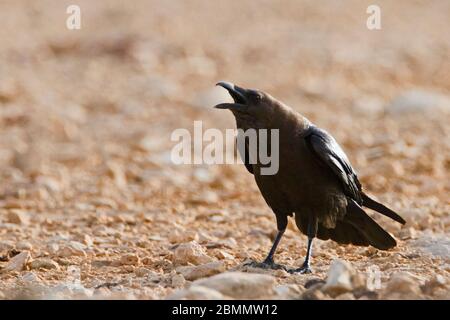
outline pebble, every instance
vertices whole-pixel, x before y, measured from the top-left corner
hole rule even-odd
[[[16,249],[20,251],[26,250],[31,251],[32,249],[33,248],[31,243],[26,241],[19,241],[16,245]]]
[[[408,227],[410,228],[402,228],[398,233],[398,237],[402,240],[414,239],[417,237],[416,232],[414,228]]]
[[[178,290],[166,297],[166,300],[222,300],[227,298],[224,295],[217,291],[213,289],[201,286],[191,286],[191,288]]]
[[[28,251],[24,251],[11,258],[7,264],[1,271],[2,272],[20,271],[23,270],[26,265],[31,258],[30,252]]]
[[[400,295],[404,298],[410,297],[411,298],[417,298],[421,292],[420,285],[419,281],[415,278],[408,272],[397,272],[391,275],[385,289],[382,294],[382,298],[387,299],[397,299]]]
[[[135,271],[134,271],[137,277],[142,277],[147,276],[153,273],[154,272],[150,269],[145,267],[138,267],[140,268],[136,268]]]
[[[25,272],[20,278],[22,281],[27,282],[36,282],[40,281],[39,277],[34,273],[32,272]]]
[[[120,264],[123,265],[132,265],[134,266],[139,265],[140,261],[139,257],[135,254],[133,254],[129,253],[131,254],[126,254],[121,256],[120,260]]]
[[[179,287],[184,286],[185,282],[186,282],[184,276],[181,274],[174,274],[171,279],[171,283],[173,287]]]
[[[57,269],[58,271],[59,267],[58,263],[50,259],[46,258],[38,258],[34,260],[29,264],[31,269]]]
[[[62,257],[81,256],[86,257],[85,246],[82,244],[76,241],[72,241],[68,243],[61,245],[57,253],[58,256]]]
[[[436,258],[441,258],[445,260],[450,261],[450,240],[447,235],[441,234],[442,235],[436,234],[432,236],[429,235],[423,236],[411,243],[412,246],[418,248],[421,252]]]
[[[362,275],[358,274],[354,268],[347,262],[342,260],[336,259],[332,263],[328,272],[326,282],[322,288],[322,291],[334,297],[346,292],[351,291],[354,289],[365,285]]]
[[[279,285],[275,287],[276,297],[274,298],[279,299],[284,299],[282,300],[291,299],[300,299],[302,295],[305,290],[298,285],[294,284],[287,284],[283,285]]]
[[[173,261],[175,265],[186,265],[189,263],[196,265],[207,263],[212,261],[213,259],[207,255],[205,249],[199,244],[195,241],[191,241],[191,242],[180,244],[175,250],[173,257]]]
[[[182,274],[186,280],[194,280],[214,275],[225,271],[225,266],[223,262],[219,261],[215,261],[197,266],[182,266],[177,268],[176,271]]]
[[[18,209],[10,209],[7,216],[7,222],[19,225],[25,225],[29,224],[30,220],[29,216],[25,211]]]
[[[238,272],[226,272],[207,278],[197,280],[192,283],[192,286],[201,286],[216,290],[224,295],[237,299],[252,299],[269,297],[275,294],[276,278],[270,275]]]

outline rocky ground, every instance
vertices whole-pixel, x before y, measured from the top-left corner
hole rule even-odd
[[[0,272],[0,299],[34,298],[145,299],[186,298],[391,299],[450,299],[450,205],[448,196],[450,188],[450,40],[448,36],[450,3],[443,1],[378,1],[382,11],[382,30],[370,31],[366,28],[366,1],[326,2],[320,5],[310,1],[235,1],[218,2],[212,1],[77,1],[82,11],[82,30],[70,31],[65,28],[66,7],[74,1],[4,1],[0,3]],[[202,120],[204,128],[234,128],[233,115],[211,108],[229,97],[222,89],[213,86],[220,79],[268,91],[332,133],[346,150],[367,192],[399,212],[408,221],[404,227],[374,213],[374,218],[398,239],[398,246],[390,252],[317,240],[314,244],[312,275],[292,275],[282,270],[260,270],[244,266],[245,262],[264,259],[275,234],[275,218],[262,199],[253,180],[242,165],[174,165],[170,160],[172,130],[179,128],[193,129],[193,120]],[[301,265],[306,251],[306,239],[291,222],[276,257],[277,262],[293,267]]]

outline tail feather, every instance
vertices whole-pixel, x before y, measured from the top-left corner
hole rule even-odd
[[[352,225],[362,233],[370,244],[376,248],[382,250],[386,250],[392,248],[396,246],[396,242],[394,238],[380,226],[370,217],[366,214],[364,210],[355,202],[352,200],[348,200],[347,212],[344,221]]]
[[[341,244],[350,244],[358,246],[369,246],[370,244],[364,235],[357,228],[350,224],[346,222],[342,221],[337,221],[335,228],[331,229],[325,228],[323,225],[319,224],[318,229],[317,236],[319,239],[326,240],[330,239],[337,242]]]
[[[406,222],[402,217],[392,210],[388,208],[382,204],[372,199],[364,193],[361,193],[363,202],[362,205],[366,207],[376,211],[398,222],[402,224],[405,224]]]

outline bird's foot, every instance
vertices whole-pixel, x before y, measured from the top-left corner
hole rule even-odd
[[[272,260],[269,260],[267,259],[262,262],[251,261],[243,265],[245,266],[249,266],[254,268],[271,269],[277,270],[282,269],[286,270],[286,267],[282,265],[276,263]]]
[[[309,265],[310,264],[303,264],[300,268],[294,269],[289,269],[288,272],[292,274],[298,274],[296,273],[303,274],[308,274],[312,273],[312,271]]]

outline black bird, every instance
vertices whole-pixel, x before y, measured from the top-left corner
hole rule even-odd
[[[272,247],[266,259],[261,263],[252,263],[256,266],[266,268],[285,268],[274,263],[273,256],[287,226],[289,216],[295,215],[295,222],[300,231],[308,236],[307,253],[304,263],[300,268],[287,270],[291,272],[309,273],[312,240],[316,237],[323,240],[330,239],[342,244],[351,244],[359,246],[373,246],[381,250],[386,250],[396,246],[395,239],[366,214],[362,206],[372,209],[402,224],[406,221],[392,210],[370,198],[363,191],[356,174],[344,152],[332,136],[324,130],[317,127],[304,117],[268,94],[258,90],[245,89],[228,82],[219,82],[218,85],[226,89],[233,98],[234,103],[220,103],[214,108],[230,110],[235,117],[238,129],[279,129],[279,171],[273,175],[262,175],[261,168],[265,166],[258,160],[250,162],[248,141],[245,142],[244,152],[246,156],[243,160],[248,171],[253,174],[263,197],[276,215],[278,232]],[[267,144],[274,143],[268,140]]]

